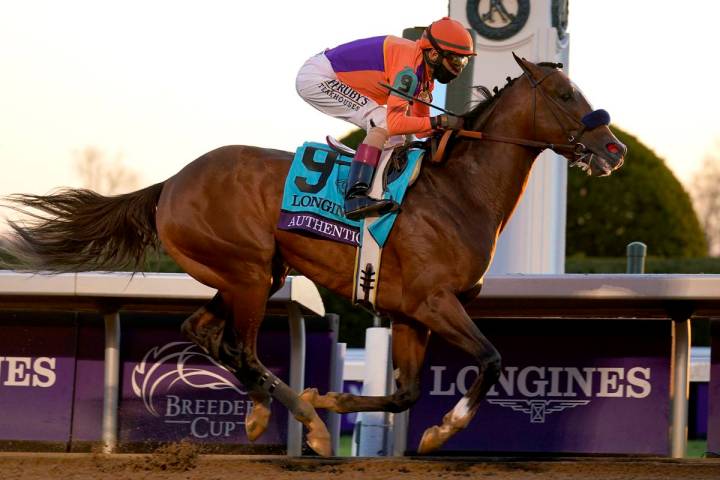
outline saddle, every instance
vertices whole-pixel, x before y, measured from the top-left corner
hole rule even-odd
[[[433,152],[437,149],[433,144],[437,144],[437,140],[433,138],[431,142],[415,141],[400,145],[385,147],[393,150],[389,160],[382,171],[383,184],[383,188],[403,174],[408,164],[408,152],[412,149],[419,149],[424,151],[426,156],[429,152]],[[356,151],[330,135],[326,135],[326,141],[327,145],[339,154],[354,157]],[[412,186],[418,175],[414,174],[410,179],[408,186]],[[437,163],[438,161],[433,160],[433,163]]]

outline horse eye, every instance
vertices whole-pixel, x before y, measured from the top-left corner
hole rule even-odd
[[[570,93],[568,92],[560,95],[560,99],[565,102],[570,101],[573,97],[574,96]]]

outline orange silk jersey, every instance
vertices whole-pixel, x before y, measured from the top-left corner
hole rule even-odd
[[[387,126],[390,135],[407,134],[418,134],[425,137],[432,130],[429,117],[429,107],[418,102],[411,102],[396,95],[392,95],[380,83],[393,85],[396,77],[403,69],[410,68],[418,78],[418,84],[415,92],[411,92],[415,97],[424,91],[429,99],[434,85],[430,79],[418,43],[413,41],[393,36],[382,36],[358,40],[330,49],[325,52],[339,80],[381,105],[387,105]]]

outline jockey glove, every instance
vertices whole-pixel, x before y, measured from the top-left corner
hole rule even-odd
[[[433,129],[446,129],[457,130],[462,129],[463,125],[463,118],[444,114],[429,118]]]

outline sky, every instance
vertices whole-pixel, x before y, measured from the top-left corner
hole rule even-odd
[[[139,187],[166,179],[202,153],[226,144],[245,144],[292,150],[304,141],[322,139],[328,133],[341,136],[353,126],[317,112],[296,95],[294,74],[306,59],[325,48],[359,38],[387,34],[400,35],[404,27],[426,24],[447,14],[448,0],[280,1],[194,1],[0,0],[0,197],[15,192],[45,193],[59,186],[82,186],[75,166],[80,151],[92,146],[139,175]],[[680,3],[662,0],[571,0],[568,32],[570,36],[570,75],[595,107],[610,111],[614,123],[635,135],[664,159],[681,181],[688,184],[707,154],[720,150],[720,99],[716,48],[720,45],[720,2],[692,0]]]

